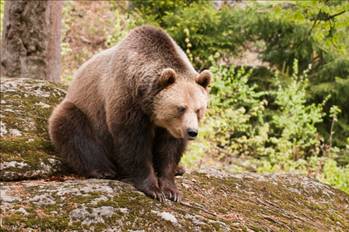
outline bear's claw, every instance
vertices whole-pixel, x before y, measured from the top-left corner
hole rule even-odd
[[[160,202],[164,202],[166,198],[164,194],[159,190],[156,190],[152,189],[154,190],[146,189],[148,190],[142,189],[141,191],[151,198],[159,200]]]
[[[160,187],[162,192],[163,192],[167,199],[177,202],[180,202],[181,198],[176,186],[174,182],[169,180],[165,178],[159,178],[159,183],[161,187]]]
[[[128,179],[129,182],[133,184],[136,188],[137,189],[142,192],[146,195],[154,199],[156,199],[160,201],[161,202],[163,202],[166,198],[164,194],[160,189],[158,185],[158,182],[156,178],[149,177],[140,181],[136,179]]]
[[[153,199],[156,199],[160,201],[160,202],[164,202],[166,199],[165,195],[161,192],[156,192],[158,193],[153,192],[153,197],[152,195]]]

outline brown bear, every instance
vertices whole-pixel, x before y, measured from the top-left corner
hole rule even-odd
[[[206,111],[208,100],[207,88],[211,79],[210,71],[204,71],[199,74],[194,69],[185,54],[169,35],[162,30],[149,26],[142,26],[132,30],[119,44],[96,55],[82,65],[78,70],[64,100],[55,108],[49,120],[49,131],[50,137],[61,156],[78,174],[88,177],[99,178],[113,178],[123,180],[131,183],[138,189],[147,195],[162,200],[166,198],[179,202],[180,197],[174,181],[178,164],[189,140],[194,139],[198,133],[198,124]]]

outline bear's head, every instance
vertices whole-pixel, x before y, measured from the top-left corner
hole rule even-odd
[[[178,74],[171,68],[167,68],[162,71],[159,78],[158,83],[161,89],[161,91],[155,96],[153,104],[153,121],[155,125],[166,129],[170,134],[176,138],[190,139],[190,140],[194,139],[198,135],[199,123],[201,119],[202,119],[207,108],[208,100],[208,92],[207,88],[211,80],[211,76],[210,72],[206,70],[197,75],[193,78],[184,77]]]

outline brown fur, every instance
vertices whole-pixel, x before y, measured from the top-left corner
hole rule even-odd
[[[170,199],[179,200],[179,194],[175,185],[174,177],[178,169],[178,164],[187,144],[187,139],[184,130],[192,122],[197,127],[198,120],[202,117],[207,105],[207,92],[206,88],[210,80],[210,74],[205,71],[199,74],[195,71],[182,51],[170,37],[162,30],[147,26],[143,26],[132,30],[127,37],[116,46],[94,56],[80,67],[76,74],[65,99],[54,111],[49,120],[49,131],[51,139],[60,153],[70,166],[74,168],[79,174],[89,177],[106,178],[116,178],[131,182],[140,190],[153,197],[163,200],[164,194]],[[183,116],[171,116],[171,109],[184,104],[187,109]],[[172,131],[182,131],[179,133],[172,133]]]

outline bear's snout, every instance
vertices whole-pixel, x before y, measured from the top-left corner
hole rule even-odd
[[[188,128],[187,131],[188,138],[192,140],[196,138],[198,134],[198,130],[193,128]]]

